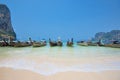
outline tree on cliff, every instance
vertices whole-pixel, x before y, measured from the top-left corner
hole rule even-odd
[[[16,33],[15,33],[11,23],[11,17],[9,8],[5,5],[4,4],[0,4],[0,39],[9,39],[11,36],[11,38],[16,39]]]

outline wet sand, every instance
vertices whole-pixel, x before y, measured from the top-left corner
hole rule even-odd
[[[61,48],[57,47],[53,48],[46,47],[40,48],[35,48],[28,47],[24,48],[0,48],[0,80],[120,80],[120,49],[107,48],[97,47],[77,47],[71,48],[65,47]]]
[[[25,70],[20,70],[8,68],[0,68],[0,80],[120,80],[120,70],[115,71],[115,70],[108,71],[96,72],[69,72],[71,71],[67,72],[63,72],[55,74],[48,76],[40,75],[40,74]]]

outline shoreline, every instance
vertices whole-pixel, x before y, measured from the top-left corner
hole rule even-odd
[[[0,59],[0,80],[120,80],[119,73],[120,75],[120,54],[119,49],[100,48],[83,47],[79,48],[77,48],[77,47],[73,49],[71,48],[57,48],[59,47],[53,48],[48,48],[44,47],[46,48],[14,48],[16,49],[6,48],[7,49],[1,48],[0,50],[1,54]]]
[[[5,68],[3,67],[1,68],[0,69],[0,80],[81,80],[79,79],[84,80],[120,80],[120,75],[119,77],[120,71],[120,70],[112,70],[97,72],[80,72],[74,71],[60,72],[53,75],[48,76],[44,76],[40,74],[30,71],[26,70],[21,70],[9,68]]]
[[[86,58],[60,58],[45,56],[26,56],[28,57],[24,56],[24,57],[19,56],[17,57],[10,57],[5,59],[4,57],[0,59],[0,69],[1,67],[6,68],[11,68],[15,70],[26,70],[30,71],[44,75],[51,75],[61,72],[70,72],[68,71],[77,72],[100,72],[110,70],[110,71],[114,70],[116,71],[118,70],[119,72],[120,68],[119,66],[120,61],[119,56],[105,57],[101,57],[97,58],[99,57],[93,58],[94,57]]]

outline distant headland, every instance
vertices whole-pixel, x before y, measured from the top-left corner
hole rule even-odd
[[[120,30],[112,30],[109,32],[100,32],[96,33],[94,38],[93,39],[93,40],[98,41],[100,39],[101,39],[107,42],[110,41],[117,40],[115,41],[120,41]]]

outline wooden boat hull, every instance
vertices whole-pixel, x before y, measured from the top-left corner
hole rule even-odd
[[[51,47],[58,46],[62,46],[64,44],[61,42],[49,42],[49,43]]]
[[[88,46],[98,46],[98,44],[94,43],[88,43]]]
[[[36,47],[41,47],[46,46],[46,43],[33,43],[33,45],[31,46]]]
[[[67,42],[67,46],[72,47],[73,45],[73,43],[71,42]]]
[[[50,46],[52,47],[53,46],[57,46],[57,42],[49,42]]]
[[[61,42],[57,42],[57,46],[62,46],[64,44]]]
[[[109,47],[116,48],[120,48],[120,44],[106,44],[105,47]]]
[[[16,43],[15,42],[14,47],[27,47],[32,45],[29,44],[24,44]]]
[[[77,43],[78,45],[83,46],[87,46],[89,45],[85,42],[83,43]]]
[[[9,46],[9,44],[4,42],[0,42],[0,47],[4,47]]]

